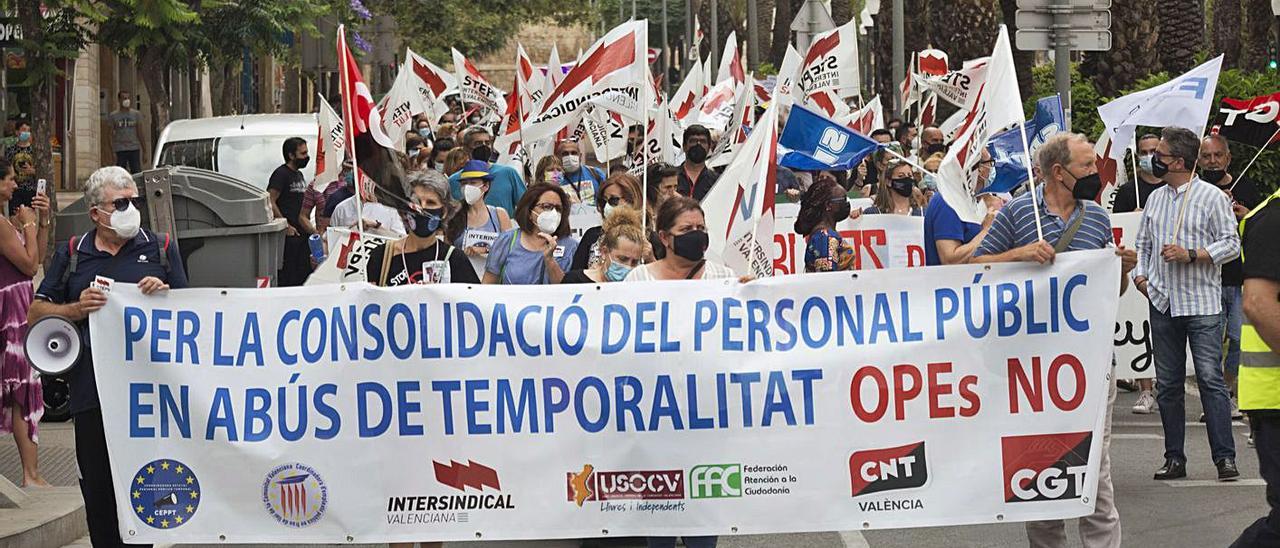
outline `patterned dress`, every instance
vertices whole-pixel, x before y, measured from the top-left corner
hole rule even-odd
[[[23,348],[23,343],[27,330],[27,312],[33,300],[33,281],[5,258],[0,257],[0,337],[4,345],[3,357],[0,361],[0,434],[12,434],[13,407],[15,403],[27,425],[30,438],[34,442],[38,442],[38,424],[44,412],[42,384],[36,371],[29,366]]]
[[[805,272],[826,272],[850,270],[853,266],[855,257],[854,251],[843,239],[837,231],[830,229],[825,229],[813,233],[809,238],[805,254]]]

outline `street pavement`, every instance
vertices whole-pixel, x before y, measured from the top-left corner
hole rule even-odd
[[[1217,483],[1215,467],[1211,463],[1205,427],[1196,421],[1201,409],[1198,398],[1189,393],[1187,408],[1188,421],[1186,450],[1189,458],[1189,476],[1185,481],[1155,482],[1150,476],[1162,463],[1163,444],[1159,415],[1134,415],[1129,411],[1137,395],[1121,393],[1117,398],[1113,415],[1112,469],[1126,547],[1205,547],[1229,545],[1246,526],[1266,512],[1263,481],[1258,477],[1256,452],[1246,445],[1247,427],[1239,421],[1233,425],[1242,481]],[[721,537],[721,548],[803,547],[832,548],[956,547],[954,548],[1027,545],[1021,523],[968,526],[777,535]],[[71,440],[69,423],[43,425],[43,452],[55,456],[48,465],[58,471],[55,483],[69,485],[65,461]],[[578,542],[548,541],[533,543],[449,543],[451,547],[482,548],[528,547],[545,548],[577,548]],[[12,480],[17,479],[16,453],[9,443],[0,449],[0,472]],[[1081,546],[1074,523],[1068,523],[1069,546]],[[71,546],[82,548],[89,546],[87,538]]]

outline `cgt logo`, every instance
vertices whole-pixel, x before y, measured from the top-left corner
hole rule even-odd
[[[1092,437],[1092,432],[1070,433],[1001,437],[1004,473],[1004,495],[1006,502],[1022,502],[1075,499],[1083,497],[1085,475]]]
[[[700,465],[693,468],[689,471],[690,499],[742,497],[742,466],[738,464],[714,464],[712,465]]]
[[[852,497],[887,491],[923,487],[928,481],[928,470],[924,441],[896,447],[853,452],[849,460]]]
[[[655,500],[684,498],[684,475],[682,470],[622,471],[596,471],[592,465],[586,464],[580,472],[567,472],[567,500],[575,503],[581,507],[585,501],[601,501],[621,499]]]

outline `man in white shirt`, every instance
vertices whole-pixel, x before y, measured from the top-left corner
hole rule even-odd
[[[366,190],[365,195],[371,197],[364,201],[358,216],[356,197],[352,196],[340,203],[335,209],[330,219],[330,227],[341,228],[348,228],[358,231],[362,229],[356,225],[358,220],[363,219],[363,231],[378,235],[396,237],[404,237],[407,233],[401,217],[397,210],[378,202],[373,181],[366,176],[361,181]]]

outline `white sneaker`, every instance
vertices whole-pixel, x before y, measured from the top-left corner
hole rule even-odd
[[[1132,412],[1135,414],[1152,414],[1156,406],[1156,403],[1151,391],[1142,391],[1137,401],[1132,408]]]

